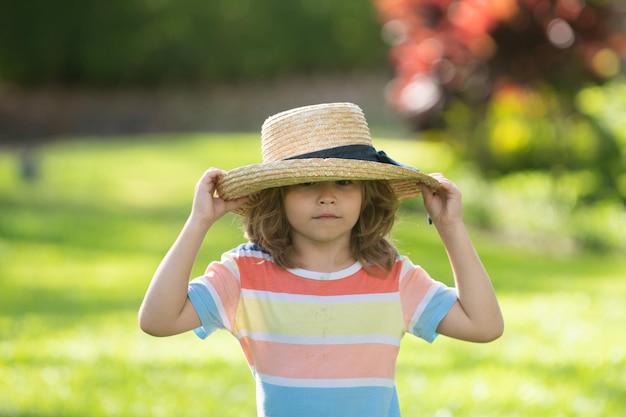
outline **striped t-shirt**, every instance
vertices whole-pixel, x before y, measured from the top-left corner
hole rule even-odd
[[[435,339],[437,326],[457,299],[455,290],[431,279],[423,269],[413,265],[407,257],[398,257],[389,276],[382,278],[369,275],[358,262],[342,271],[327,273],[277,267],[269,255],[253,244],[244,244],[223,255],[221,261],[210,263],[204,276],[194,279],[189,286],[189,296],[203,324],[193,331],[203,339],[217,329],[226,329],[238,339],[257,384],[257,403],[258,417],[347,417],[356,416],[381,417],[400,416],[400,411],[395,385],[395,367],[401,339],[407,331],[430,342]]]

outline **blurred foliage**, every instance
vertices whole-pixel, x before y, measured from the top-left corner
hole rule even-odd
[[[564,111],[563,98],[547,85],[541,89],[525,89],[512,85],[508,88],[497,90],[486,105],[483,118],[476,121],[474,111],[468,103],[458,99],[453,101],[443,114],[442,118],[448,127],[444,133],[426,132],[425,137],[444,137],[463,155],[476,163],[484,174],[495,177],[515,172],[532,170],[545,171],[556,178],[572,174],[584,179],[579,191],[580,201],[590,202],[608,198],[626,201],[626,141],[624,137],[624,123],[622,115],[626,113],[626,81],[620,78],[601,86],[589,86],[581,89],[567,106],[575,107],[575,111]]]
[[[373,4],[357,0],[332,1],[328,0],[219,0],[215,1],[187,0],[59,0],[52,2],[46,0],[4,1],[0,15],[0,80],[25,85],[58,84],[124,85],[203,82],[243,77],[263,77],[287,72],[368,68],[386,65],[386,47],[380,37],[380,30]]]
[[[373,2],[316,0],[219,0],[211,3],[192,0],[76,1],[5,1],[0,18],[0,82],[32,86],[52,84],[106,86],[164,85],[265,77],[297,72],[367,69],[384,65],[387,40],[395,76],[387,90],[390,102],[424,138],[449,145],[456,155],[476,165],[481,176],[492,178],[505,196],[509,182],[527,185],[525,198],[538,200],[545,213],[559,207],[557,216],[543,215],[554,220],[551,227],[538,226],[535,220],[519,221],[534,210],[506,208],[515,202],[512,195],[500,206],[475,205],[475,215],[486,225],[559,233],[559,227],[579,230],[578,240],[590,246],[621,247],[621,243],[608,243],[611,233],[585,219],[623,219],[626,197],[626,126],[622,115],[626,113],[626,79],[620,76],[626,52],[625,4],[616,0],[378,0]],[[517,221],[502,215],[516,213]],[[382,40],[375,5],[382,24]]]
[[[600,0],[375,0],[384,25],[383,32],[390,47],[390,58],[396,74],[387,91],[389,102],[423,136],[449,142],[463,157],[476,163],[483,175],[494,178],[513,173],[536,170],[538,175],[546,174],[552,184],[560,184],[564,178],[576,178],[574,206],[581,207],[600,200],[626,203],[626,146],[620,114],[626,111],[625,80],[620,76],[626,53],[626,6],[622,1]]]
[[[438,116],[452,97],[458,97],[479,107],[495,92],[512,84],[528,87],[547,84],[562,94],[572,94],[586,82],[602,82],[617,76],[621,68],[620,59],[626,59],[625,4],[618,0],[373,0],[378,8],[385,38],[390,45],[390,58],[395,71],[395,78],[389,89],[389,97],[392,104],[418,128],[427,127],[438,121]]]
[[[218,332],[203,342],[191,333],[169,338],[156,338],[140,333],[136,314],[153,272],[179,232],[189,212],[195,183],[209,162],[225,169],[260,161],[259,135],[186,134],[180,135],[125,137],[44,143],[39,149],[44,175],[36,182],[21,182],[14,150],[0,153],[0,416],[38,417],[183,416],[254,416],[255,384],[236,340],[226,332]],[[556,257],[513,248],[472,228],[473,238],[494,283],[506,320],[506,334],[493,344],[470,344],[441,337],[431,346],[416,338],[404,338],[398,362],[397,381],[403,416],[556,417],[622,417],[626,408],[626,333],[619,331],[626,315],[625,257],[582,253]],[[518,175],[494,189],[463,168],[448,144],[374,138],[377,147],[427,171],[441,168],[462,186],[467,203],[519,188],[549,201],[550,182],[535,175]],[[428,227],[424,213],[403,212],[393,233],[399,249],[436,278],[451,284],[452,276],[447,256],[434,227]],[[204,242],[192,275],[202,274],[207,264],[244,239],[235,215],[227,215],[212,226],[211,237]],[[539,201],[515,193],[517,203],[534,206]],[[546,227],[548,218],[536,215],[537,226]],[[403,202],[424,207],[418,198]]]
[[[619,78],[600,86],[589,86],[581,89],[572,101],[578,111],[568,115],[559,114],[558,97],[554,92],[527,90],[515,88],[498,92],[488,104],[485,118],[478,123],[471,121],[471,109],[459,99],[443,113],[451,127],[446,130],[430,130],[423,135],[459,151],[457,156],[466,162],[456,174],[465,197],[468,216],[487,229],[496,230],[518,241],[558,251],[569,251],[573,246],[599,250],[626,251],[626,237],[622,231],[626,222],[626,122],[622,115],[626,113],[626,81]],[[471,147],[472,139],[484,138],[484,147]],[[487,174],[491,181],[482,181]]]
[[[626,253],[626,236],[623,232],[623,228],[626,223],[626,211],[622,202],[617,199],[605,199],[592,204],[584,202],[584,197],[590,193],[595,182],[593,171],[575,172],[566,172],[558,177],[542,171],[519,171],[487,182],[480,180],[480,175],[470,169],[456,172],[455,182],[464,190],[465,210],[468,221],[487,230],[495,231],[501,240],[512,242],[523,247],[533,247],[540,251],[544,251],[561,255],[578,251],[582,249],[601,252]]]

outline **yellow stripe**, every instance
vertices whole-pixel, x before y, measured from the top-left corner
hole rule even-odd
[[[397,301],[390,301],[339,303],[327,304],[278,301],[253,298],[241,298],[237,317],[237,330],[245,329],[252,332],[283,334],[299,336],[344,336],[370,334],[378,334],[396,337],[401,337],[404,330],[404,326],[401,308]]]

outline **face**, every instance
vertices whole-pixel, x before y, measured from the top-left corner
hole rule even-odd
[[[359,181],[341,180],[337,181],[311,182],[288,187],[284,196],[284,207],[287,219],[291,227],[291,236],[294,246],[301,243],[314,244],[322,244],[337,243],[349,246],[351,231],[360,216],[363,194],[362,185]]]

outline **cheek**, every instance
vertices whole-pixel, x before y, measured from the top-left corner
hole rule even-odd
[[[297,195],[293,194],[288,194],[283,197],[283,213],[289,224],[291,224],[295,221],[297,222],[298,218],[300,217],[302,212],[303,202],[299,199]]]
[[[364,210],[365,205],[361,198],[360,197],[354,199],[351,205],[352,206],[352,210],[351,210],[354,214],[356,221],[360,217]]]
[[[290,212],[292,212],[297,209],[297,208],[300,204],[297,197],[298,196],[293,193],[286,193],[283,197],[283,209],[286,214]]]
[[[363,190],[362,189],[358,191],[357,196],[355,196],[355,204],[358,208],[359,213],[363,212],[363,208],[366,204],[365,197]]]

